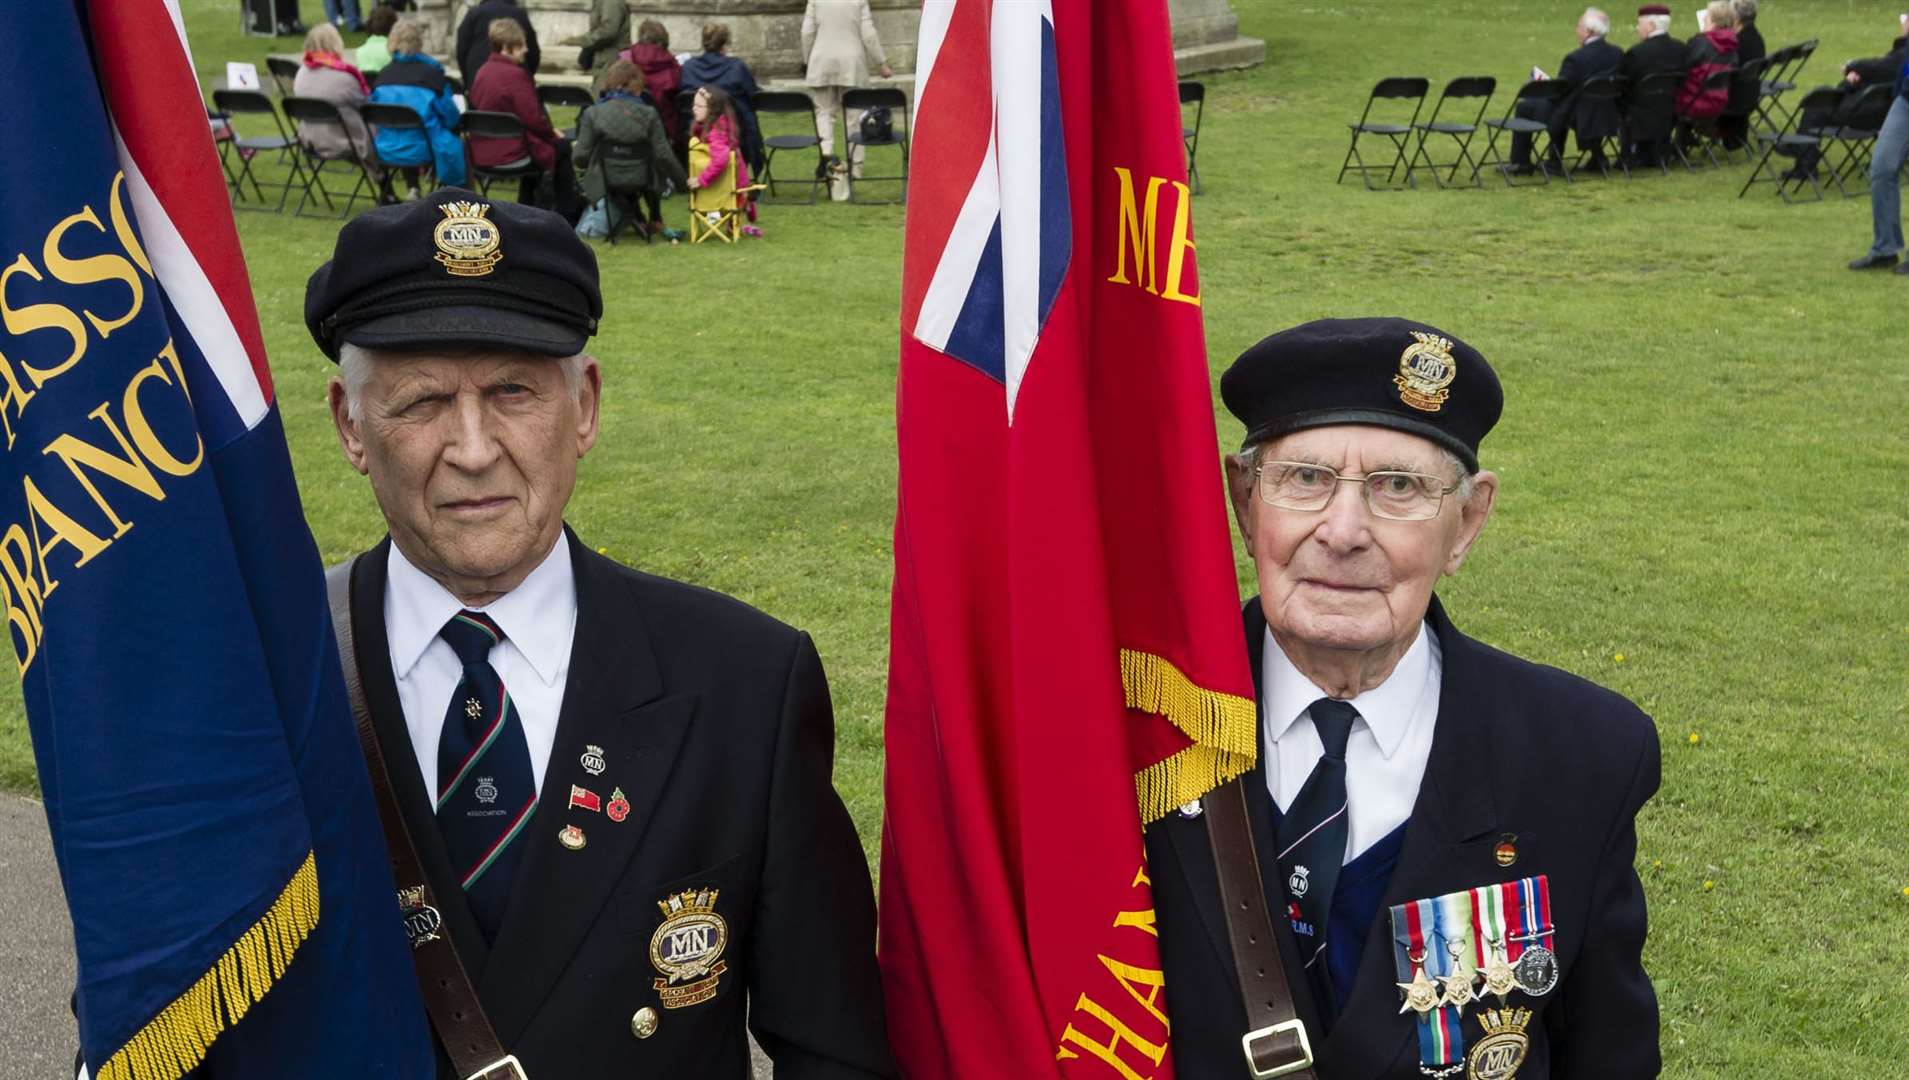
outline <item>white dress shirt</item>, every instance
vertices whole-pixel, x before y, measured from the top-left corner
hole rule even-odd
[[[1436,638],[1421,624],[1416,639],[1384,682],[1349,701],[1359,714],[1352,727],[1347,749],[1347,795],[1349,824],[1345,859],[1348,863],[1410,818],[1432,745],[1442,680],[1442,658]],[[1307,708],[1315,701],[1328,695],[1300,672],[1278,645],[1269,629],[1265,633],[1262,655],[1262,735],[1267,785],[1282,813],[1288,809],[1323,754],[1323,747]]]
[[[577,606],[572,564],[567,539],[560,535],[554,548],[518,587],[479,610],[493,619],[506,636],[488,655],[520,716],[537,789],[540,793],[554,743],[575,630]],[[438,745],[451,695],[462,678],[462,665],[451,645],[438,635],[443,626],[465,606],[456,597],[411,564],[392,543],[389,550],[384,611],[391,665],[406,725],[427,793],[437,791]]]

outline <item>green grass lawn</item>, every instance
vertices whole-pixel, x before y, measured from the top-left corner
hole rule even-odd
[[[1317,5],[1235,0],[1244,31],[1269,42],[1266,66],[1209,77],[1196,227],[1213,373],[1263,334],[1313,317],[1398,313],[1462,335],[1494,362],[1508,390],[1506,414],[1481,455],[1504,479],[1496,518],[1461,576],[1442,591],[1456,622],[1481,639],[1615,687],[1655,715],[1664,742],[1664,788],[1640,819],[1640,863],[1654,918],[1647,959],[1661,996],[1669,1076],[1908,1076],[1909,827],[1909,570],[1909,441],[1901,431],[1909,387],[1902,321],[1909,279],[1843,269],[1869,243],[1866,200],[1784,207],[1766,190],[1736,198],[1749,167],[1524,190],[1382,193],[1333,184],[1349,121],[1378,76],[1496,74],[1505,96],[1533,63],[1552,71],[1572,43],[1573,5],[1525,0]],[[767,239],[736,247],[599,247],[607,313],[594,349],[606,366],[605,436],[586,462],[569,518],[587,540],[637,567],[727,591],[813,633],[832,677],[840,734],[837,780],[871,849],[878,835],[894,452],[892,410],[902,213],[897,207],[827,205],[766,208]],[[308,517],[328,561],[367,547],[384,531],[368,488],[338,454],[321,400],[332,367],[308,340],[300,315],[305,279],[330,249],[337,222],[245,213],[238,217]],[[1842,59],[1885,51],[1896,15],[1876,4],[1795,1],[1767,4],[1762,29],[1771,46],[1820,37],[1803,85],[1832,80]],[[232,58],[262,63],[267,42],[239,37],[225,2],[185,0],[197,61],[208,81]],[[16,689],[0,700],[0,782],[25,791],[35,783]],[[1632,43],[1626,7],[1613,41]]]

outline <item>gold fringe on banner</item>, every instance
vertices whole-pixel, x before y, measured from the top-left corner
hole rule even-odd
[[[176,1080],[203,1061],[211,1044],[226,1027],[239,1021],[284,973],[295,952],[318,924],[319,892],[314,853],[309,853],[270,909],[230,947],[204,975],[152,1019],[93,1074],[99,1080]]]
[[[1251,769],[1257,752],[1257,710],[1252,699],[1201,688],[1168,660],[1155,654],[1122,648],[1119,657],[1127,707],[1165,717],[1195,744],[1136,773],[1136,785],[1142,824],[1150,823]]]

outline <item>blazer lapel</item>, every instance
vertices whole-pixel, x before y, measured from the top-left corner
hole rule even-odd
[[[578,603],[577,624],[554,744],[542,791],[524,840],[528,844],[507,911],[478,988],[501,1039],[508,1046],[521,1035],[597,920],[647,829],[696,706],[693,695],[663,696],[664,684],[633,596],[613,565],[569,535]],[[594,793],[605,811],[618,788],[631,806],[625,821],[569,805],[573,785]],[[558,833],[568,824],[583,830],[585,845],[573,850],[558,842]]]
[[[481,971],[490,950],[467,904],[457,872],[452,866],[435,818],[435,802],[426,791],[395,684],[383,612],[390,542],[389,537],[356,560],[351,576],[351,614],[355,649],[363,688],[392,785],[439,910],[458,953],[468,971]]]

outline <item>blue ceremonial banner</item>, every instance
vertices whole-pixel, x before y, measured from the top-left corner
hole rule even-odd
[[[0,599],[18,668],[52,840],[73,920],[78,966],[77,1010],[83,1059],[100,1080],[171,1080],[193,1070],[205,1077],[430,1077],[433,1052],[331,634],[318,555],[303,519],[225,186],[176,7],[162,0],[48,0],[14,6],[0,48],[0,100],[13,102],[12,149],[0,162]]]

